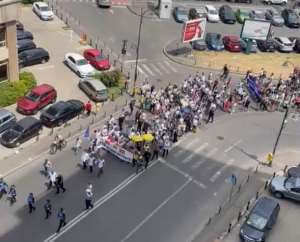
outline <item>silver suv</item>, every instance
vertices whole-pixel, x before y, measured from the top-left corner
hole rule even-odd
[[[276,176],[271,180],[269,188],[271,193],[273,193],[275,197],[280,198],[289,198],[298,201],[300,201],[300,178],[294,177],[290,177]]]
[[[12,126],[16,122],[16,118],[14,114],[9,111],[5,109],[0,109],[0,133],[1,133]]]

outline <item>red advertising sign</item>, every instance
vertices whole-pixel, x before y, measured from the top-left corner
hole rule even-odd
[[[200,39],[202,39],[204,36],[206,23],[206,19],[204,18],[200,18],[198,19],[187,21],[184,23],[182,35],[183,43],[186,43]]]

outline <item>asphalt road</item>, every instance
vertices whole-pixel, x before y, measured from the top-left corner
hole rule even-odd
[[[0,241],[11,242],[20,240],[20,234],[23,241],[92,241],[124,241],[168,241],[177,242],[188,241],[201,231],[207,219],[228,196],[230,189],[227,179],[233,172],[237,177],[238,182],[245,178],[249,171],[258,165],[257,160],[262,159],[272,147],[283,114],[278,113],[250,113],[219,117],[215,123],[207,126],[195,134],[190,134],[184,138],[171,151],[167,158],[153,163],[147,171],[137,176],[133,175],[134,171],[131,167],[117,160],[109,154],[105,155],[106,163],[105,172],[101,178],[97,178],[86,171],[82,171],[77,165],[78,159],[68,148],[60,153],[50,158],[54,163],[55,169],[65,177],[66,193],[57,195],[52,191],[48,192],[44,185],[45,179],[39,172],[43,161],[36,161],[8,177],[8,182],[16,185],[18,193],[18,203],[11,207],[2,199],[0,203],[0,209],[2,217],[0,231]],[[299,132],[297,128],[298,122],[291,121],[286,128],[279,145],[279,149],[299,147]],[[95,208],[89,213],[84,212],[84,188],[88,182],[92,182],[94,186],[94,193],[96,197]],[[69,224],[58,236],[53,234],[58,224],[56,213],[60,207],[65,207]],[[38,210],[31,215],[27,214],[27,207],[24,207],[26,197],[29,192],[36,194]],[[50,220],[45,221],[42,206],[48,197],[53,201],[54,213]]]

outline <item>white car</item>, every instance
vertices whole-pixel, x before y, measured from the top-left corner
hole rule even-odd
[[[33,11],[34,12],[43,20],[52,20],[54,15],[54,14],[49,7],[45,2],[34,2],[32,7]]]
[[[277,4],[286,5],[288,1],[289,0],[263,0],[264,3],[269,4]]]
[[[219,15],[216,9],[213,5],[206,5],[205,7],[207,14],[207,21],[212,22],[219,22],[220,20]]]
[[[76,53],[67,53],[65,56],[64,63],[70,68],[79,76],[83,78],[86,77],[92,76],[95,74],[95,70],[93,66],[91,66],[87,60],[81,55]]]
[[[294,43],[290,41],[287,37],[275,37],[274,40],[275,46],[276,46],[278,51],[282,52],[286,52],[287,53],[292,52],[294,47]]]

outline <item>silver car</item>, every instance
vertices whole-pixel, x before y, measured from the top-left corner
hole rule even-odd
[[[275,37],[274,40],[275,45],[278,51],[287,53],[292,52],[293,52],[294,44],[295,43],[293,43],[286,37]]]
[[[269,188],[271,193],[273,193],[275,197],[279,198],[283,198],[283,197],[292,199],[298,201],[300,201],[300,178],[292,177],[275,176],[271,181]]]
[[[278,26],[283,26],[284,24],[284,20],[278,12],[277,10],[272,9],[268,9],[265,14],[266,20],[267,20],[271,21],[272,25],[276,26],[280,27]]]

